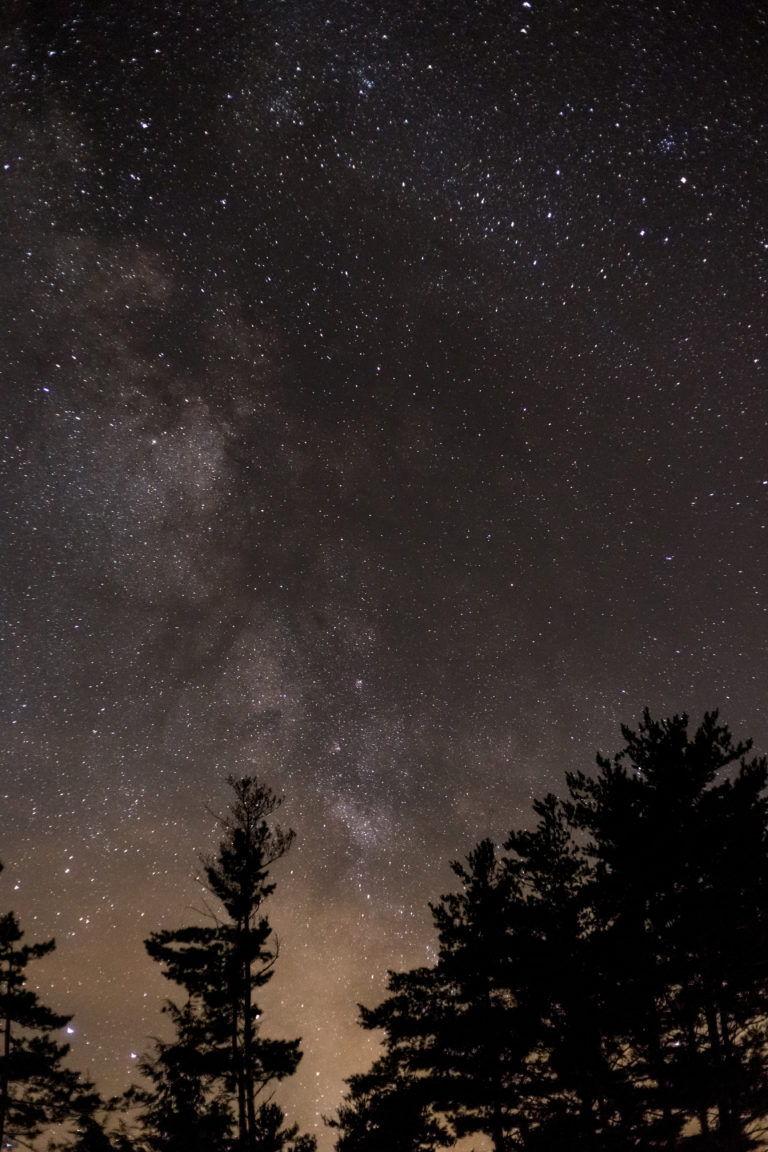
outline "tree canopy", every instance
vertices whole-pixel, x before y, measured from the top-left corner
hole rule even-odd
[[[217,854],[203,861],[207,891],[218,903],[209,909],[211,923],[154,932],[145,943],[150,956],[162,964],[165,976],[183,989],[187,999],[180,1003],[169,999],[165,1009],[175,1031],[172,1042],[158,1040],[140,1067],[152,1086],[138,1096],[142,1103],[144,1129],[153,1152],[230,1152],[265,1152],[290,1147],[296,1152],[312,1152],[314,1139],[300,1136],[296,1127],[283,1127],[283,1112],[270,1099],[270,1086],[294,1072],[301,1057],[299,1040],[274,1040],[262,1036],[255,993],[271,979],[279,950],[263,905],[276,886],[269,879],[271,867],[290,849],[294,834],[271,821],[281,801],[256,778],[228,779],[234,796],[228,814],[219,819],[222,835]]]
[[[646,710],[636,730],[622,728],[625,745],[614,758],[598,757],[596,775],[568,774],[566,796],[548,795],[534,803],[536,826],[511,832],[503,847],[483,840],[463,863],[452,865],[460,886],[431,907],[440,945],[436,965],[389,975],[388,995],[377,1008],[360,1010],[363,1027],[384,1030],[384,1053],[368,1076],[354,1076],[336,1121],[338,1152],[379,1148],[372,1135],[383,1131],[382,1101],[402,1117],[412,1117],[409,1149],[445,1146],[466,1135],[485,1134],[497,1152],[569,1149],[591,1152],[700,1146],[732,1150],[753,1147],[768,1110],[766,1063],[768,1055],[768,815],[765,759],[749,758],[750,744],[736,742],[712,712],[691,735],[685,714],[657,722]]]
[[[457,886],[430,905],[438,944],[436,963],[389,974],[387,995],[378,1006],[360,1008],[362,1027],[383,1034],[382,1052],[368,1071],[353,1075],[332,1126],[337,1152],[432,1152],[477,1137],[499,1152],[747,1151],[768,1134],[768,766],[710,712],[693,732],[685,714],[658,721],[645,711],[636,729],[622,728],[624,745],[614,757],[598,756],[595,773],[567,773],[563,795],[548,794],[533,802],[533,820],[498,843],[484,838],[453,870]],[[106,1107],[91,1084],[67,1066],[68,1046],[61,1036],[71,1018],[47,1007],[28,983],[28,966],[53,951],[53,940],[28,945],[15,913],[0,915],[0,1145],[91,1152],[315,1152],[316,1140],[288,1124],[273,1096],[275,1085],[295,1072],[301,1058],[300,1040],[265,1036],[257,997],[275,972],[280,951],[265,908],[276,887],[271,872],[292,846],[293,834],[275,822],[280,801],[262,782],[250,777],[229,780],[232,796],[216,853],[203,860],[204,909],[195,922],[152,932],[145,948],[181,993],[164,1004],[168,1029],[139,1062],[145,1083],[127,1094],[128,1113],[116,1121],[117,1101]]]
[[[70,1046],[59,1038],[72,1018],[49,1008],[29,985],[28,965],[55,950],[55,940],[29,944],[25,942],[25,934],[15,913],[8,912],[0,916],[0,1147],[12,1148],[27,1145],[59,1124],[71,1121],[76,1128],[88,1122],[101,1102],[91,1085],[64,1063]]]

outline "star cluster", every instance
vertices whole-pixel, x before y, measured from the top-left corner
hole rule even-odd
[[[279,873],[272,914],[282,945],[278,972],[264,999],[266,1032],[303,1036],[304,1061],[281,1097],[292,1116],[311,1129],[338,1104],[343,1077],[365,1066],[374,1047],[355,1025],[355,1002],[379,997],[387,968],[428,961],[432,944],[427,903],[451,884],[447,861],[529,819],[531,801],[617,742],[645,705],[660,714],[718,707],[736,733],[768,748],[768,495],[765,300],[768,257],[765,77],[768,19],[761,3],[585,4],[562,0],[401,0],[121,2],[17,2],[0,33],[4,113],[0,141],[3,464],[2,799],[5,898],[33,937],[57,936],[57,953],[40,965],[46,997],[75,1015],[74,1058],[110,1092],[125,1087],[168,990],[141,948],[145,935],[195,915],[197,856],[213,847],[228,774],[257,773],[283,793],[298,843]]]

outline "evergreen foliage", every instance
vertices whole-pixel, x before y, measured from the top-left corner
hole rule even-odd
[[[350,1090],[339,1109],[338,1116],[326,1122],[338,1131],[337,1152],[434,1152],[448,1141],[448,1130],[438,1117],[431,1100],[428,1080],[420,1077],[402,1074],[396,1060],[387,1055],[376,1062],[368,1073],[354,1076],[349,1080]]]
[[[54,940],[33,944],[24,944],[24,933],[15,914],[9,911],[0,917],[0,1147],[12,1148],[27,1144],[55,1125],[77,1116],[93,1097],[89,1086],[82,1082],[77,1074],[63,1065],[70,1046],[59,1041],[56,1036],[71,1020],[70,1016],[57,1013],[42,1003],[38,995],[27,986],[27,966],[33,961],[51,953],[55,947]]]
[[[185,991],[185,1002],[167,1001],[166,1010],[175,1031],[172,1042],[158,1041],[141,1065],[151,1087],[135,1095],[142,1107],[141,1121],[151,1152],[263,1152],[291,1147],[296,1152],[311,1152],[315,1141],[283,1126],[283,1112],[269,1099],[273,1084],[294,1072],[301,1057],[298,1040],[272,1040],[261,1036],[255,993],[271,979],[279,950],[263,906],[276,887],[268,878],[271,866],[289,850],[294,834],[270,823],[280,802],[271,791],[253,778],[228,780],[235,797],[229,812],[220,822],[223,834],[217,854],[203,863],[208,890],[219,902],[212,924],[154,932],[146,942],[148,954],[163,965],[165,975]]]
[[[376,1009],[360,1009],[363,1027],[384,1031],[384,1053],[367,1076],[354,1076],[336,1120],[338,1152],[377,1152],[384,1148],[432,1149],[478,1133],[489,1137],[495,1152],[610,1152],[697,1147],[735,1151],[753,1147],[768,1113],[768,806],[765,794],[768,771],[765,759],[748,759],[750,744],[737,744],[712,712],[691,737],[686,715],[655,722],[646,711],[636,731],[623,727],[625,746],[613,759],[598,757],[596,775],[570,774],[565,800],[549,795],[535,803],[536,826],[511,833],[502,854],[485,840],[462,863],[452,865],[461,887],[431,907],[440,945],[436,965],[389,975],[388,996]]]

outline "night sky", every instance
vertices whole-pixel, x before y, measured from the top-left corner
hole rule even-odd
[[[148,932],[189,922],[201,904],[197,857],[217,845],[214,813],[227,806],[226,774],[257,774],[286,797],[281,818],[298,832],[271,903],[282,954],[263,1003],[265,1034],[303,1037],[304,1062],[278,1098],[306,1129],[337,1107],[344,1077],[367,1066],[376,1044],[356,1026],[356,1003],[380,999],[387,968],[426,963],[435,951],[427,902],[453,887],[448,861],[530,819],[530,800],[622,744],[618,724],[635,722],[646,704],[657,714],[718,708],[736,734],[768,749],[768,406],[765,290],[768,267],[768,11],[759,0],[608,3],[565,0],[152,0],[5,1],[0,32],[2,475],[2,897],[34,940],[56,935],[57,953],[36,967],[46,1001],[74,1014],[73,1059],[108,1092],[125,1088],[150,1035],[161,1031],[160,998],[172,991],[141,945]]]

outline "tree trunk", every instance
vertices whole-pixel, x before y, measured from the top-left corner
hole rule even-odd
[[[244,997],[243,1018],[244,1033],[243,1038],[243,1052],[244,1080],[246,1100],[248,1129],[249,1136],[247,1146],[249,1152],[255,1152],[256,1146],[256,1125],[252,1043],[253,1009],[251,999],[251,976],[248,958],[249,954],[247,935],[246,936],[246,946],[244,950],[243,971],[243,979],[244,983],[243,992]]]
[[[717,1011],[714,1005],[710,1000],[705,1007],[705,1015],[708,1037],[716,1069],[716,1099],[718,1114],[718,1131],[730,1141],[734,1136],[740,1136],[740,1126],[736,1120],[734,1131],[734,1119],[731,1108],[731,1095],[725,1087],[726,1073],[722,1039]]]
[[[245,1088],[240,1047],[238,1040],[238,1012],[236,990],[232,989],[232,1056],[237,1088],[238,1108],[238,1145],[242,1152],[246,1149],[246,1121]]]
[[[492,1109],[492,1139],[494,1148],[494,1152],[507,1152],[506,1140],[504,1132],[503,1113],[497,1086]]]
[[[11,1038],[11,1022],[10,1017],[6,1015],[3,1025],[3,1066],[0,1081],[0,1148],[4,1147],[4,1139],[9,1100],[9,1082],[8,1071],[10,1060]]]
[[[744,1135],[733,1076],[733,1063],[735,1056],[727,1013],[721,1003],[718,1007],[718,1019],[722,1050],[723,1069],[725,1073],[725,1097],[727,1101],[727,1134],[734,1147],[742,1147],[744,1142]]]
[[[651,1023],[651,1033],[649,1043],[651,1062],[650,1070],[657,1082],[659,1100],[663,1121],[663,1131],[665,1139],[665,1146],[672,1150],[676,1144],[676,1134],[673,1116],[671,1093],[668,1072],[660,1036],[661,1023],[655,1018],[658,1014],[654,1012],[654,1018]]]

